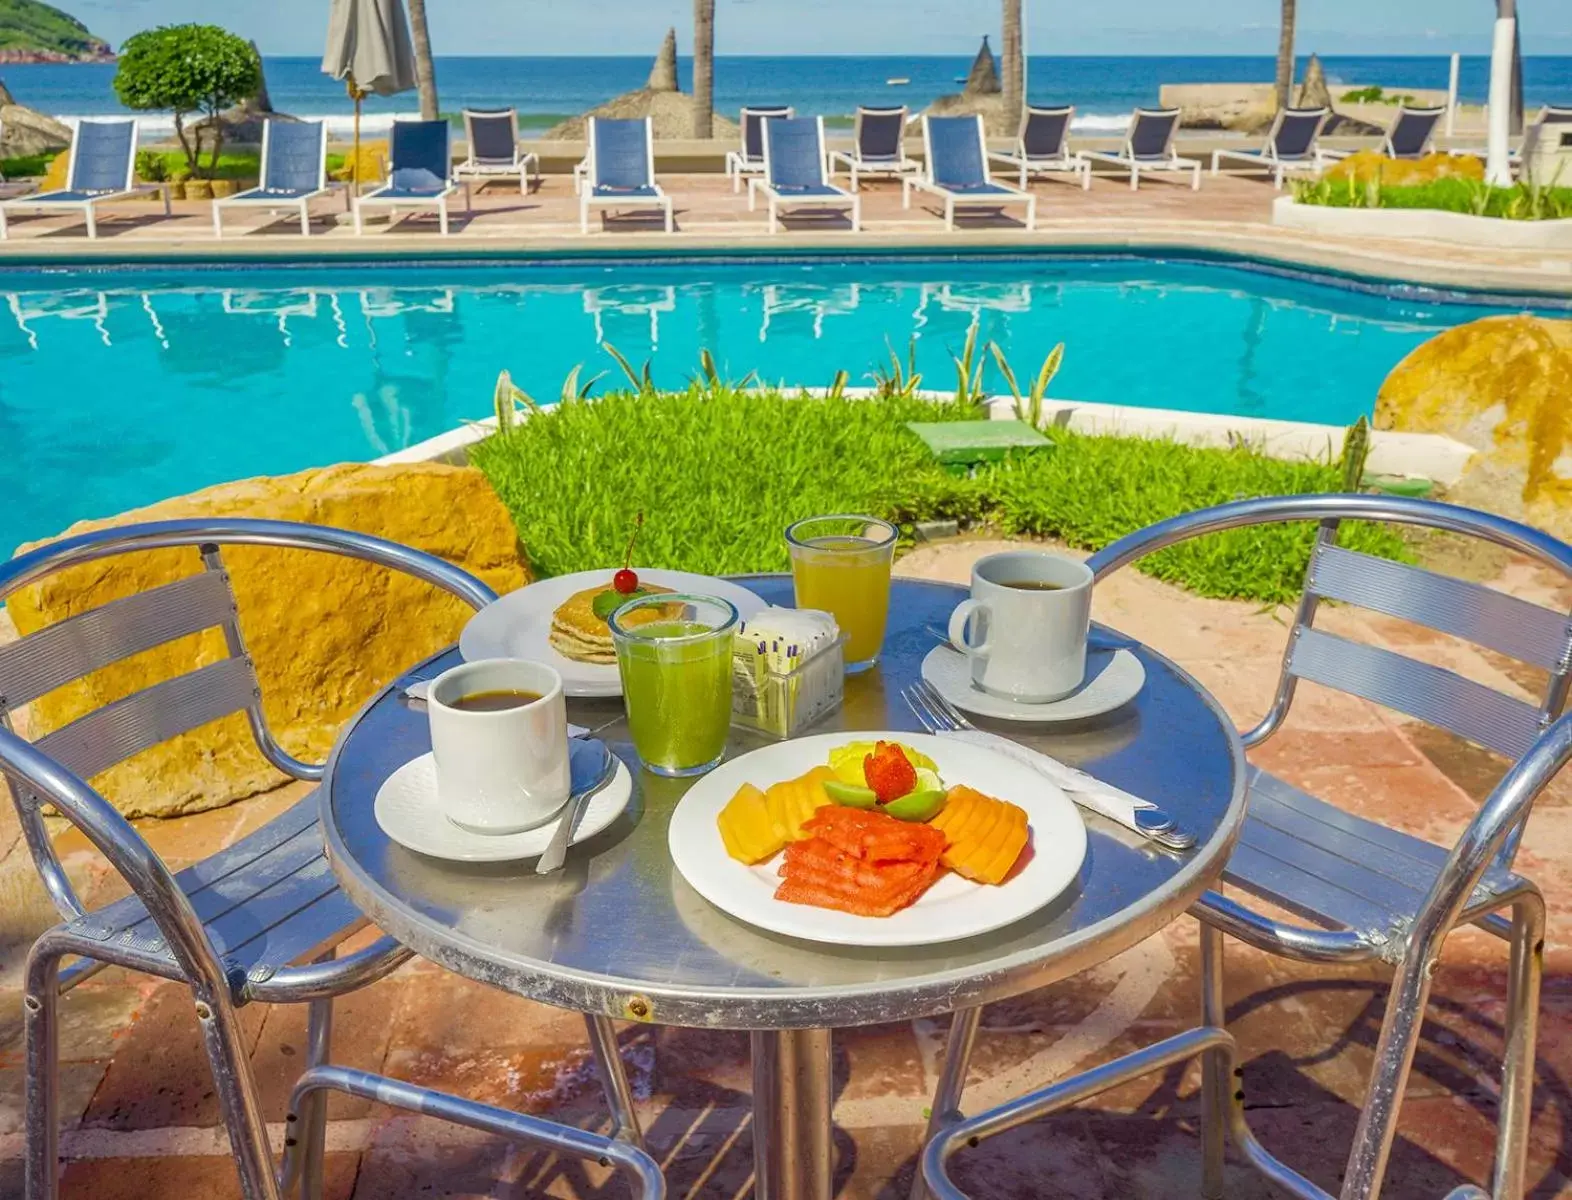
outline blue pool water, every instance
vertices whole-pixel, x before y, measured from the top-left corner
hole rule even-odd
[[[1344,424],[1368,412],[1382,379],[1407,352],[1439,330],[1502,309],[1404,290],[1355,287],[1218,261],[1062,257],[725,263],[680,261],[323,266],[0,272],[0,555],[79,519],[106,515],[223,480],[386,454],[488,413],[500,369],[542,401],[554,399],[571,368],[609,372],[601,387],[622,382],[606,342],[638,364],[650,358],[658,383],[678,386],[697,369],[700,348],[712,348],[725,374],[821,386],[844,368],[855,385],[915,336],[919,368],[934,387],[954,386],[950,352],[960,349],[972,323],[1005,349],[1019,376],[1030,376],[1056,341],[1068,347],[1054,397]]]

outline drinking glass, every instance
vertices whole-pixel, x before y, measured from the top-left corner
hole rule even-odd
[[[863,515],[842,514],[809,518],[795,522],[785,532],[791,555],[797,607],[829,611],[848,638],[845,649],[846,669],[849,673],[867,669],[878,661],[887,621],[891,567],[898,531],[890,522]]]
[[[632,742],[646,768],[665,777],[697,775],[715,766],[723,756],[732,710],[733,641],[738,618],[737,608],[724,599],[692,594],[655,594],[631,601],[617,609],[608,621],[615,647]],[[650,609],[659,609],[658,619],[651,619]],[[639,622],[628,619],[640,613]]]

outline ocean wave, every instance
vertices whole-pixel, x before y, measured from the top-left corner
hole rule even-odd
[[[1081,114],[1074,117],[1071,124],[1072,131],[1092,133],[1103,132],[1122,132],[1126,130],[1132,118],[1133,113],[1111,114]]]
[[[361,131],[363,137],[386,137],[394,119],[419,119],[419,112],[413,108],[410,112],[362,114]],[[174,139],[174,124],[172,116],[165,114],[135,115],[140,138]],[[332,114],[298,115],[304,120],[320,120],[326,123],[330,137],[348,139],[353,135],[354,118],[352,114],[336,113]],[[99,120],[114,119],[125,114],[94,114],[87,116],[64,116],[57,118],[72,126],[83,120]]]

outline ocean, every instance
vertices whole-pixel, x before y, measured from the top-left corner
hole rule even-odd
[[[905,103],[918,110],[943,93],[957,91],[971,61],[963,57],[732,57],[717,58],[715,92],[716,111],[733,114],[743,103],[786,103],[805,114],[846,117],[860,104]],[[652,65],[649,57],[438,57],[435,68],[443,111],[456,112],[465,106],[517,108],[525,132],[539,131],[625,91],[642,86]],[[1028,93],[1034,103],[1076,103],[1079,130],[1120,130],[1134,106],[1156,103],[1162,82],[1269,82],[1274,75],[1271,57],[1179,56],[1068,57],[1033,56],[1028,63]],[[0,76],[20,103],[65,118],[123,113],[112,88],[115,66],[41,64],[0,67]],[[270,57],[263,61],[275,109],[302,117],[326,117],[335,132],[348,132],[351,107],[341,85],[322,74],[316,58]],[[1449,61],[1445,56],[1327,57],[1323,62],[1334,89],[1377,84],[1390,88],[1447,88]],[[1529,109],[1545,103],[1572,104],[1572,56],[1525,58],[1524,97]],[[1484,103],[1489,59],[1471,55],[1462,59],[1459,91],[1464,102]],[[367,99],[367,130],[374,132],[396,116],[417,112],[413,93],[396,97]],[[157,135],[171,128],[167,115],[142,116],[144,132]],[[691,60],[680,60],[683,88],[691,86]],[[892,87],[889,79],[910,80]]]

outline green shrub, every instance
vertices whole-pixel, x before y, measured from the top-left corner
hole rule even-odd
[[[114,86],[120,101],[133,111],[162,110],[173,112],[175,132],[185,154],[189,174],[198,175],[203,131],[187,129],[184,119],[197,112],[208,118],[207,129],[211,137],[209,171],[216,170],[222,149],[223,125],[214,120],[220,112],[255,95],[263,81],[259,55],[246,40],[214,25],[182,24],[140,32],[127,39],[120,52]]]
[[[1162,442],[1049,432],[1054,447],[958,476],[935,464],[904,424],[911,420],[964,420],[980,415],[974,407],[891,396],[869,399],[821,398],[697,385],[682,393],[613,393],[598,401],[567,401],[473,447],[470,458],[488,477],[509,510],[536,570],[549,576],[618,562],[636,513],[646,513],[639,554],[645,562],[710,573],[784,570],[788,561],[781,531],[794,519],[817,513],[865,511],[897,521],[906,532],[917,521],[951,519],[1012,534],[1049,537],[1092,550],[1157,520],[1228,500],[1261,495],[1333,491],[1340,486],[1336,464],[1282,462],[1243,448],[1214,451]],[[1246,530],[1210,537],[1147,559],[1141,569],[1205,595],[1277,602],[1296,596],[1315,531],[1311,524]],[[1395,534],[1374,527],[1350,527],[1343,543],[1394,558],[1405,554]]]
[[[55,152],[47,152],[39,154],[0,159],[0,175],[8,179],[17,179],[41,176],[47,172],[50,163],[55,156]]]
[[[1572,218],[1572,187],[1549,187],[1522,182],[1508,187],[1497,187],[1478,180],[1453,177],[1438,179],[1422,185],[1402,186],[1353,179],[1300,181],[1295,186],[1294,196],[1299,203],[1330,207],[1440,210],[1514,220],[1540,220]]]

